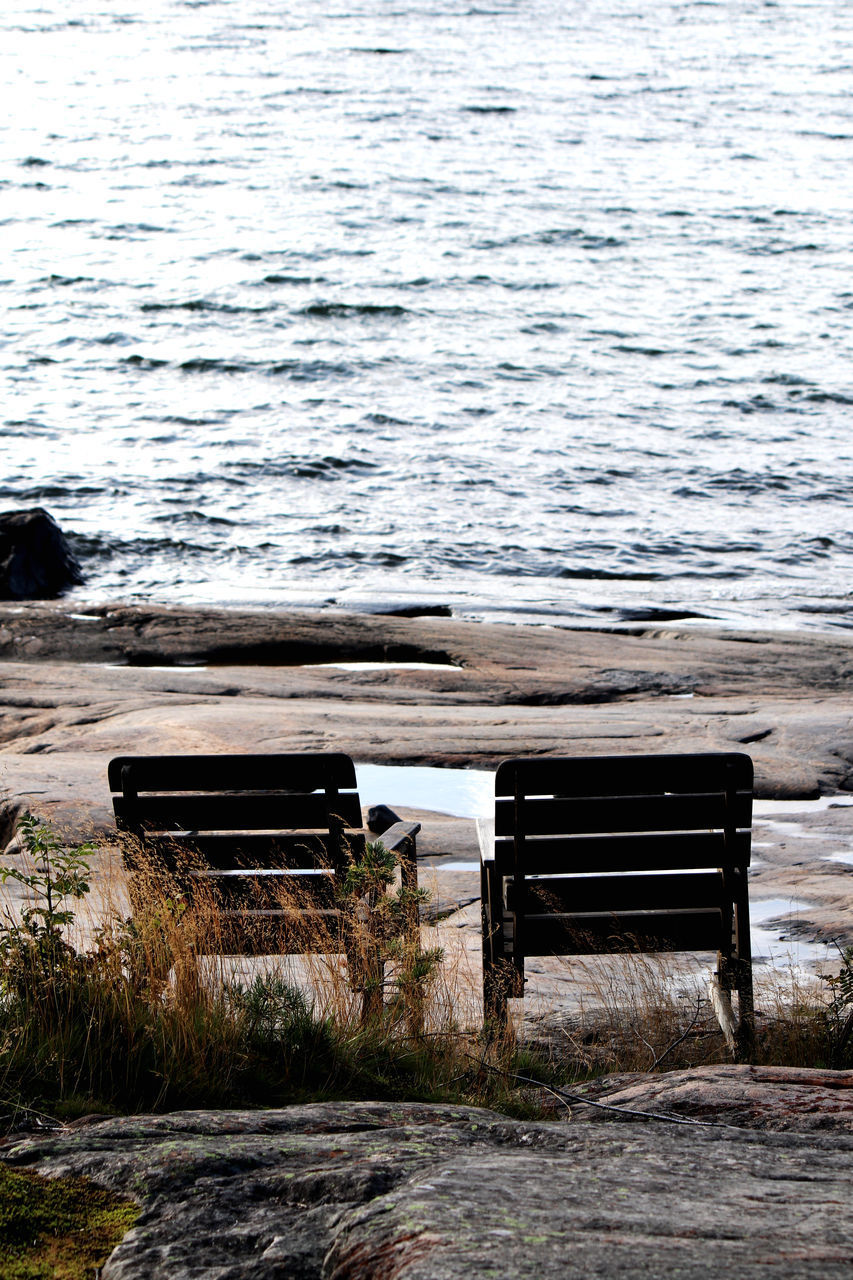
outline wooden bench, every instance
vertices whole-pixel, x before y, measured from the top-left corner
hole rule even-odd
[[[727,1037],[745,1049],[752,1036],[753,1004],[747,873],[750,857],[753,768],[747,754],[718,754],[518,759],[502,762],[496,774],[494,824],[481,824],[484,1010],[487,1022],[506,1022],[508,997],[522,996],[526,957],[618,952],[717,951],[717,971],[712,983],[712,998]],[[734,1027],[730,999],[733,989],[738,993],[739,1027]]]
[[[365,975],[375,977],[377,957],[369,957],[359,974],[352,973],[355,952],[353,912],[342,905],[341,887],[348,868],[364,856],[366,841],[353,761],[342,753],[315,754],[122,756],[110,761],[108,775],[117,827],[124,834],[123,851],[135,913],[144,906],[143,867],[148,876],[153,864],[165,885],[174,886],[190,900],[213,902],[216,927],[211,934],[211,951],[223,954],[283,954],[325,950],[348,953],[354,986],[365,989]],[[399,822],[383,834],[382,843],[399,857],[402,888],[417,890],[416,837],[421,824]],[[418,906],[412,895],[406,928],[418,929]]]

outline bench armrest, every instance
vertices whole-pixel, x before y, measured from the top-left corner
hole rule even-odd
[[[395,852],[409,840],[414,844],[417,835],[421,829],[421,823],[400,821],[382,833],[377,839],[390,851]]]
[[[476,826],[481,862],[494,861],[495,829],[495,820],[493,816],[488,818],[477,818]]]

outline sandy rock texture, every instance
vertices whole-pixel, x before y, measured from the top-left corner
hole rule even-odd
[[[653,1074],[641,1073],[632,1078],[603,1076],[588,1087],[596,1099],[614,1107],[757,1130],[783,1132],[843,1132],[853,1135],[853,1071],[726,1064]],[[572,1108],[575,1119],[618,1119],[618,1113],[580,1107]]]
[[[853,641],[840,637],[652,629],[613,632],[473,623],[450,618],[95,606],[76,613],[61,603],[0,607],[0,745],[8,790],[42,784],[53,772],[23,757],[66,757],[61,772],[66,778],[78,770],[77,794],[88,776],[118,752],[348,750],[357,761],[490,767],[509,755],[746,749],[755,758],[758,795],[800,797],[853,788],[853,714],[849,694],[853,672]],[[379,670],[346,670],[326,663],[379,662]],[[426,669],[398,669],[399,662],[428,664]]]
[[[775,1085],[764,1080],[762,1128],[682,1124],[614,1117],[608,1122],[517,1122],[485,1110],[418,1104],[328,1103],[257,1112],[186,1112],[163,1116],[108,1119],[9,1144],[1,1155],[49,1175],[83,1174],[138,1198],[144,1214],[103,1268],[106,1280],[407,1280],[455,1280],[464,1276],[568,1280],[599,1276],[703,1277],[725,1273],[747,1280],[783,1275],[792,1279],[853,1276],[853,1205],[848,1192],[853,1168],[853,1136],[829,1114],[825,1132],[769,1131]],[[720,1106],[730,1068],[718,1068],[711,1088],[714,1106]],[[668,1077],[648,1078],[660,1106]],[[800,1093],[824,1088],[804,1074]],[[742,1093],[743,1077],[731,1073],[731,1090]]]

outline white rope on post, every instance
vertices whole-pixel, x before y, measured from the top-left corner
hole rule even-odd
[[[715,972],[711,977],[709,983],[709,993],[712,1006],[730,1051],[736,1054],[736,1028],[734,1014],[729,993],[724,990],[719,981],[719,976]]]

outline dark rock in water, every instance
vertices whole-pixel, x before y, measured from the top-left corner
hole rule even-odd
[[[383,803],[375,806],[371,806],[368,811],[368,829],[374,834],[381,835],[401,820],[397,814]]]
[[[69,587],[83,582],[82,572],[60,528],[45,510],[39,507],[0,513],[0,599],[38,599],[56,596]]]
[[[401,604],[387,603],[389,604],[377,604],[368,608],[371,614],[390,617],[410,618],[427,617],[452,617],[452,609],[448,605],[423,603]]]

